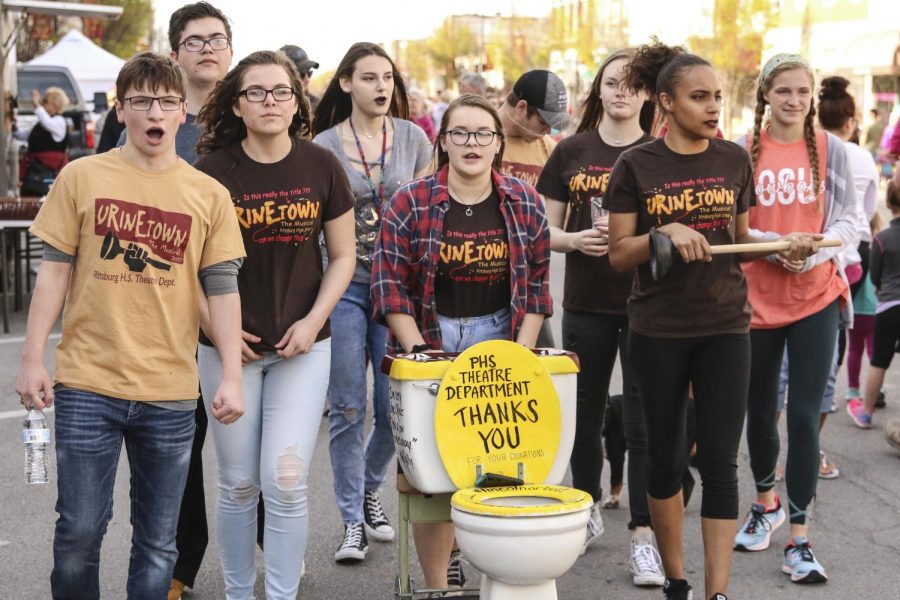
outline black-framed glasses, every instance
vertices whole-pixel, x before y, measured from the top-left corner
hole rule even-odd
[[[133,96],[122,99],[128,103],[132,110],[139,111],[150,111],[154,101],[158,102],[162,111],[175,111],[180,109],[184,101],[183,98],[175,96],[164,96],[160,97],[146,96]]]
[[[271,94],[275,101],[282,102],[291,100],[295,96],[295,91],[290,87],[283,86],[272,89],[266,89],[259,87],[248,88],[239,92],[239,96],[243,95],[249,102],[259,103],[264,102],[267,96]]]
[[[224,51],[230,47],[230,40],[226,37],[214,37],[209,39],[205,39],[197,37],[190,37],[180,44],[187,52],[201,52],[207,44],[210,48],[212,51]]]
[[[467,145],[470,139],[474,137],[476,144],[480,146],[489,146],[494,140],[497,132],[492,130],[482,129],[472,132],[460,129],[455,129],[447,132],[447,135],[452,143],[458,146],[463,146]]]

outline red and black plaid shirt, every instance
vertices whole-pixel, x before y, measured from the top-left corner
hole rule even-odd
[[[435,349],[441,349],[441,336],[436,311],[435,284],[444,219],[450,205],[447,183],[448,170],[446,166],[434,175],[408,183],[395,193],[383,215],[373,260],[371,291],[374,319],[384,322],[386,315],[393,313],[408,314],[416,320],[426,343]],[[552,301],[549,291],[550,236],[542,199],[531,185],[492,170],[492,178],[500,199],[500,207],[507,229],[509,248],[511,300],[511,329],[513,341],[526,313],[552,315]],[[388,347],[392,351],[403,351],[393,334]]]

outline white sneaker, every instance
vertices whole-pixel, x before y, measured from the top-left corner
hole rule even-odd
[[[600,511],[601,509],[600,502],[596,502],[591,506],[590,515],[586,529],[586,536],[585,541],[580,553],[581,556],[587,551],[588,547],[600,538],[603,534],[605,530],[603,520]]]
[[[630,568],[632,573],[634,586],[662,586],[665,582],[665,577],[662,571],[661,564],[661,558],[657,550],[650,540],[645,540],[649,543],[640,543],[636,540],[632,538],[631,543]]]

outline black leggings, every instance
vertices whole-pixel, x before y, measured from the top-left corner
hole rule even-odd
[[[570,461],[574,487],[592,495],[594,503],[602,498],[601,482],[604,454],[601,432],[603,428],[611,377],[620,343],[628,326],[628,318],[624,315],[593,314],[564,311],[562,322],[563,348],[577,354],[580,362],[580,371],[577,378],[577,403],[575,440]],[[624,385],[627,393],[631,378],[626,373]]]
[[[208,423],[203,397],[199,397],[195,414],[196,429],[192,447],[189,470],[180,510],[176,536],[176,547],[178,551],[178,557],[174,566],[173,577],[189,587],[193,587],[208,544],[208,526],[207,522],[202,461],[202,454]]]
[[[687,438],[687,400],[689,383],[693,385],[696,415],[697,460],[702,483],[701,517],[736,520],[738,512],[737,456],[746,406],[750,361],[750,342],[747,334],[709,336],[694,338],[656,338],[631,332],[629,339],[629,357],[638,386],[646,423],[649,464],[647,493],[651,498],[669,499],[680,491],[690,449]]]
[[[775,329],[755,329],[751,331],[752,359],[748,401],[747,436],[751,467],[758,492],[764,492],[773,489],[780,443],[776,417],[779,376],[786,342],[789,364],[789,397],[786,405],[788,450],[785,475],[791,523],[806,524],[808,508],[816,494],[819,464],[819,427],[822,399],[833,363],[839,315],[838,300],[824,309],[790,325]]]

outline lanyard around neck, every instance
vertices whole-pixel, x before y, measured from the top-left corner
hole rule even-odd
[[[381,203],[383,199],[384,191],[384,178],[386,147],[387,139],[386,124],[387,118],[385,117],[382,124],[382,148],[380,160],[380,164],[379,183],[377,189],[371,176],[371,172],[363,151],[362,145],[353,125],[352,118],[348,117],[348,119],[364,169],[365,175],[372,194],[372,200],[377,214],[381,213]]]

